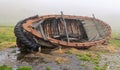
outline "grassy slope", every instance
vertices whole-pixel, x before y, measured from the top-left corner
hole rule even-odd
[[[14,27],[9,27],[11,26],[7,27],[9,26],[0,26],[0,49],[1,49],[13,46],[15,45],[15,39],[14,32],[13,31]]]

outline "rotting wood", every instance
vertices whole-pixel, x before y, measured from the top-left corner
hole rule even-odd
[[[102,44],[110,38],[111,34],[111,29],[109,25],[102,21],[98,19],[89,17],[79,16],[63,15],[64,19],[66,23],[66,29],[63,23],[63,19],[61,24],[61,15],[48,15],[50,16],[46,15],[48,16],[43,16],[32,19],[30,18],[26,19],[25,22],[21,22],[22,27],[21,25],[23,31],[31,33],[31,34],[37,38],[38,42],[34,43],[26,44],[30,46],[32,45],[32,47],[37,45],[36,44],[36,43],[43,46],[40,47],[48,47],[53,48],[53,46],[58,45],[70,47],[83,48],[88,48],[94,45],[101,44]],[[91,39],[89,37],[89,40],[87,36],[93,33],[86,33],[90,31],[90,29],[89,29],[86,31],[87,27],[89,27],[92,27],[92,25],[88,25],[88,26],[85,25],[88,24],[89,24],[89,22],[87,23],[83,24],[83,22],[85,21],[89,21],[93,21],[93,20],[99,23],[95,23],[97,24],[101,24],[102,27],[106,30],[107,30],[104,37],[100,37],[99,39],[96,39],[100,36],[95,36],[97,35],[91,37],[92,41],[88,41]],[[34,29],[29,26],[34,26],[39,20],[39,22],[43,20],[46,20],[43,22],[39,25],[38,25],[39,27],[40,28],[36,27]],[[16,37],[20,39],[17,34],[19,33],[15,32],[16,33]],[[67,39],[66,31],[67,30],[68,37]],[[25,42],[33,42],[29,40],[28,40]],[[55,23],[52,21],[55,20]],[[27,40],[25,39],[21,41]],[[19,27],[14,28],[16,29]],[[85,20],[83,21],[82,21],[80,20]],[[94,27],[95,29],[95,26],[93,26]],[[104,34],[104,29],[103,32]],[[69,43],[68,41],[69,38]],[[44,39],[45,38],[47,39]]]
[[[64,25],[67,38],[68,43],[70,40],[69,39],[69,35],[68,34],[66,22],[63,16],[63,12],[61,12],[61,17],[63,21]]]

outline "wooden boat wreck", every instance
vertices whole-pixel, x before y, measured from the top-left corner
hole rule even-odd
[[[63,13],[60,14],[62,15],[53,15],[37,16],[30,17],[25,19],[21,21],[16,24],[14,32],[15,32],[15,36],[17,37],[17,45],[18,47],[28,49],[26,50],[39,51],[37,50],[41,47],[46,48],[54,48],[60,46],[70,47],[81,48],[90,48],[90,47],[98,44],[102,44],[104,43],[110,38],[111,34],[111,29],[109,25],[104,22],[100,20],[95,18],[94,16],[92,17],[81,16],[63,15]]]

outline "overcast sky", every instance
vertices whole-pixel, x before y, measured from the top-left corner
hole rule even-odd
[[[37,14],[39,15],[56,14],[60,14],[60,11],[63,11],[65,15],[66,14],[75,15],[87,16],[91,16],[92,13],[94,13],[96,17],[106,22],[116,29],[118,29],[120,26],[120,0],[0,0],[0,24],[4,24],[5,26],[5,22],[7,25],[9,21],[10,23],[14,24],[18,21],[26,17],[32,16]]]

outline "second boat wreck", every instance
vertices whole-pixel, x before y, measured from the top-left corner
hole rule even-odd
[[[90,48],[90,47],[98,44],[102,44],[106,42],[109,39],[111,35],[111,29],[109,25],[104,22],[100,20],[95,18],[93,14],[93,17],[77,16],[67,15],[63,15],[62,11],[61,14],[62,15],[53,15],[37,16],[30,17],[23,20],[17,23],[17,24],[14,31],[17,38],[17,46],[21,48],[23,48],[28,51],[38,51],[40,47],[45,48],[55,48],[59,46],[71,47],[80,48]]]

